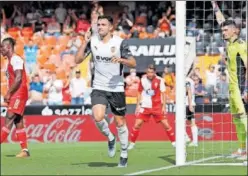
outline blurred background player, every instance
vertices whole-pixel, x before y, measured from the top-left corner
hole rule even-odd
[[[175,146],[175,137],[174,132],[172,128],[169,124],[167,119],[166,118],[166,112],[165,107],[166,109],[165,90],[165,86],[164,82],[162,78],[156,75],[156,70],[154,65],[149,65],[147,69],[146,74],[142,78],[139,85],[139,91],[137,99],[136,115],[137,117],[134,127],[132,128],[131,137],[131,141],[128,148],[130,150],[134,148],[136,140],[137,140],[139,133],[140,129],[145,121],[147,123],[152,116],[156,122],[161,124],[165,130],[173,146]]]
[[[17,138],[20,143],[22,150],[16,157],[26,157],[30,156],[27,145],[27,139],[23,121],[23,115],[28,97],[28,93],[26,73],[25,71],[23,59],[14,53],[15,40],[11,38],[7,38],[2,41],[0,49],[2,56],[7,57],[8,63],[6,74],[8,79],[8,91],[3,100],[8,104],[8,109],[7,114],[5,120],[5,124],[2,128],[1,133],[1,144],[5,141],[9,134],[12,127],[14,123],[16,127],[16,134]]]
[[[194,82],[189,75],[186,79],[186,119],[190,122],[192,135],[193,141],[188,145],[190,146],[197,147],[198,145],[198,130],[197,126],[195,122],[194,114],[195,100],[195,96],[194,91],[195,93],[195,87]],[[186,131],[186,140],[187,142],[191,141]]]
[[[241,160],[247,160],[247,147],[246,143],[247,139],[247,115],[245,109],[244,103],[242,99],[242,94],[245,90],[245,82],[247,79],[247,43],[239,38],[240,30],[236,24],[233,20],[226,20],[220,10],[216,2],[212,0],[212,5],[215,12],[217,21],[221,28],[224,39],[226,42],[226,48],[227,56],[226,60],[227,68],[229,75],[229,87],[230,99],[229,97],[230,110],[233,117],[233,121],[236,127],[237,135],[240,147],[238,150],[232,153],[231,157],[240,159]]]
[[[85,38],[85,42],[81,46],[78,51],[75,58],[75,62],[78,64],[82,62],[90,53],[92,53],[94,66],[94,77],[92,86],[93,90],[91,96],[93,115],[96,125],[103,135],[105,135],[108,139],[108,151],[109,157],[114,157],[116,150],[116,138],[110,130],[107,122],[104,118],[106,112],[106,108],[109,103],[112,112],[114,116],[121,145],[121,149],[120,160],[118,167],[127,167],[128,155],[127,149],[128,145],[128,129],[126,123],[125,115],[126,111],[126,104],[124,88],[124,84],[123,69],[124,65],[130,67],[136,67],[136,62],[129,49],[129,47],[125,40],[117,36],[112,35],[111,31],[113,28],[113,21],[112,17],[108,16],[99,16],[97,25],[98,27],[98,36],[91,36],[90,30],[87,31]]]

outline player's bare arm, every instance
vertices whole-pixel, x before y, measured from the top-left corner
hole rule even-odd
[[[218,2],[212,1],[211,2],[212,6],[216,16],[216,19],[219,25],[220,25],[225,21],[225,17],[224,16],[219,8],[218,4],[216,3]]]
[[[136,114],[139,112],[141,104],[141,94],[142,93],[138,92],[137,97],[137,104],[136,108],[135,113]]]
[[[132,55],[130,49],[129,51],[129,46],[127,42],[125,41],[123,41],[121,45],[121,52],[122,50],[121,56],[122,57],[118,58],[114,56],[111,61],[114,63],[120,63],[128,67],[132,68],[136,67],[136,61],[134,57]]]
[[[166,95],[165,91],[163,92],[161,92],[162,100],[162,111],[165,115],[166,113]]]
[[[188,95],[188,100],[189,110],[192,112],[194,112],[194,109],[192,103],[192,93],[190,87],[188,87],[186,88]]]
[[[15,80],[13,85],[12,85],[4,98],[7,103],[8,103],[11,97],[19,88],[21,84],[22,80],[22,71],[24,70],[16,70],[15,73],[15,77],[16,75]]]
[[[132,57],[130,57],[127,59],[119,58],[115,58],[115,56],[112,60],[112,62],[116,63],[120,63],[128,67],[132,68],[136,67],[136,59],[135,61],[134,57],[130,56]]]
[[[77,52],[75,58],[75,63],[78,64],[79,64],[85,60],[90,53],[90,50],[86,51],[88,50],[86,50],[89,44],[91,36],[91,32],[89,28],[88,30],[85,34],[85,40],[80,47]]]

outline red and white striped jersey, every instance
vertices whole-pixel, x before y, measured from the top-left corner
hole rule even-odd
[[[149,80],[145,74],[141,79],[139,87],[139,89],[138,89],[141,94],[141,107],[146,108],[156,108],[161,107],[162,103],[162,99],[161,92],[165,92],[166,89],[165,86],[163,79],[161,77],[157,76],[152,80]]]
[[[15,78],[15,71],[18,70],[23,70],[22,75],[22,81],[20,86],[16,92],[11,96],[14,97],[28,97],[27,79],[25,70],[24,66],[24,62],[22,58],[21,57],[17,55],[13,55],[9,61],[8,64],[6,72],[6,74],[8,81],[8,88],[9,88],[14,84]]]

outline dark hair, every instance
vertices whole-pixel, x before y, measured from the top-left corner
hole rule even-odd
[[[113,18],[111,16],[101,15],[98,17],[98,20],[102,19],[106,19],[107,20],[112,24],[113,24]]]
[[[156,71],[156,66],[155,68],[154,64],[149,64],[147,68],[152,70]]]
[[[236,25],[235,21],[231,20],[227,20],[225,21],[221,24],[221,27],[223,27],[227,26],[232,25],[236,27],[238,26]]]
[[[16,43],[16,42],[13,38],[7,37],[9,38],[5,38],[2,42],[2,43],[5,42],[9,42],[13,49]]]

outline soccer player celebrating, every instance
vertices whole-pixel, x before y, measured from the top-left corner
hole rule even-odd
[[[1,133],[1,143],[5,141],[9,134],[14,123],[16,127],[16,134],[17,138],[20,142],[22,150],[16,157],[26,157],[30,156],[30,154],[27,145],[27,139],[23,121],[23,115],[25,108],[26,102],[28,99],[28,95],[27,80],[24,66],[24,62],[22,58],[14,53],[15,40],[11,38],[5,38],[1,44],[0,51],[3,56],[8,58],[8,65],[6,74],[8,79],[8,91],[4,98],[5,101],[8,105],[8,109],[7,114],[5,120],[5,124],[2,128]]]
[[[128,148],[130,150],[134,148],[140,129],[143,124],[143,123],[148,121],[150,117],[153,117],[156,122],[161,124],[165,130],[173,146],[175,146],[175,137],[174,132],[172,128],[169,124],[167,119],[166,118],[166,114],[165,107],[166,109],[165,90],[165,86],[164,82],[162,78],[156,75],[156,70],[154,65],[149,65],[146,71],[146,75],[143,76],[140,82],[139,88],[138,91],[139,91],[137,99],[136,115],[137,117],[136,121],[131,133],[131,141]]]
[[[136,62],[129,49],[129,47],[126,41],[117,36],[112,36],[111,31],[113,28],[113,21],[112,17],[106,16],[99,16],[97,26],[98,24],[98,35],[92,36],[90,30],[88,30],[85,36],[85,42],[81,46],[78,51],[76,55],[75,60],[77,64],[81,63],[91,52],[92,54],[94,66],[94,75],[92,88],[93,88],[91,95],[93,115],[96,125],[99,129],[102,134],[108,138],[108,151],[109,157],[114,157],[116,150],[116,138],[110,130],[108,124],[104,118],[105,113],[107,105],[109,104],[115,119],[116,124],[121,147],[120,161],[118,167],[127,167],[128,155],[127,149],[128,145],[128,129],[126,123],[125,117],[126,108],[124,88],[123,66],[134,67],[136,66]]]
[[[227,42],[226,45],[227,57],[226,62],[229,75],[229,85],[230,99],[229,97],[231,115],[233,115],[233,121],[236,127],[237,135],[240,147],[239,149],[232,154],[232,158],[233,157],[243,160],[247,160],[247,148],[246,144],[247,136],[247,116],[244,104],[242,100],[242,94],[245,89],[245,81],[247,78],[247,43],[239,38],[240,29],[236,25],[234,21],[230,20],[226,20],[220,10],[216,2],[212,0],[212,5],[216,15],[217,20],[221,27],[224,38]]]

